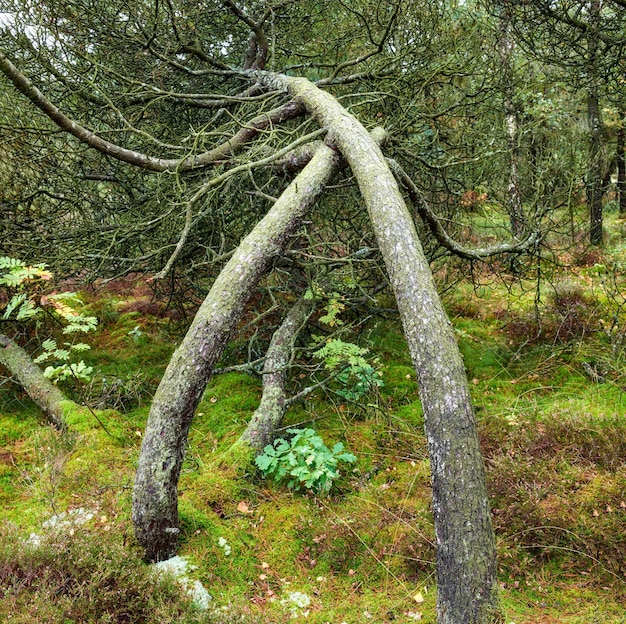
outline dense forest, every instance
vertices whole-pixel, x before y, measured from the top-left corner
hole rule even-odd
[[[0,0],[0,502],[0,620],[10,622],[282,622],[293,618],[322,623],[423,621],[450,624],[626,622],[626,2],[622,0],[490,0],[478,1],[266,0],[238,1]]]

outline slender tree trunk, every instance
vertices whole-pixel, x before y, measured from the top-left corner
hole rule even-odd
[[[508,9],[504,8],[499,18],[498,48],[503,74],[503,103],[510,162],[507,202],[510,221],[511,232],[514,237],[524,237],[526,221],[522,203],[519,176],[519,121],[517,108],[514,101],[515,91],[512,59],[514,48],[514,43],[510,34],[510,18]]]
[[[597,38],[592,34],[589,40],[589,62],[590,82],[587,100],[588,122],[590,135],[589,142],[589,165],[587,185],[587,196],[589,205],[590,223],[590,241],[592,245],[603,245],[603,210],[602,206],[603,188],[602,184],[603,178],[602,155],[602,129],[600,113],[598,87],[598,61]],[[597,30],[600,8],[600,0],[592,0],[590,8],[590,18],[593,28]]]
[[[263,373],[263,392],[260,404],[241,437],[240,441],[256,449],[261,449],[272,441],[286,411],[286,397],[285,388],[287,369],[291,359],[294,342],[300,330],[314,309],[314,302],[301,297],[289,311],[282,323],[273,336],[266,354]]]
[[[397,185],[378,146],[373,142],[361,124],[330,95],[320,90],[307,80],[280,75],[256,73],[255,77],[271,87],[288,90],[326,128],[352,169],[369,212],[372,225],[394,289],[407,341],[418,376],[431,464],[433,488],[433,509],[437,541],[438,619],[439,624],[482,624],[500,621],[495,543],[482,459],[465,370],[452,327],[443,308],[413,223]]]
[[[616,161],[617,161],[617,192],[619,204],[619,213],[621,218],[626,218],[626,157],[625,153],[626,145],[626,113],[621,110],[620,117],[620,125],[617,134]]]
[[[590,134],[589,167],[587,186],[587,194],[589,206],[590,222],[590,242],[594,245],[603,245],[603,233],[602,180],[603,176],[601,146],[601,124],[598,95],[594,89],[588,93],[588,119]]]
[[[195,411],[229,336],[261,277],[269,270],[272,260],[283,252],[288,240],[339,166],[340,158],[337,152],[323,144],[310,162],[283,193],[265,217],[243,241],[214,283],[185,337],[170,361],[153,400],[143,441],[134,485],[132,518],[137,538],[145,550],[145,557],[152,562],[167,559],[176,554],[178,542],[177,486],[189,428]]]
[[[15,380],[22,386],[28,395],[42,410],[46,416],[59,429],[66,429],[64,412],[67,407],[73,404],[52,382],[44,376],[42,371],[32,360],[27,352],[5,335],[0,335],[0,365],[4,366]]]

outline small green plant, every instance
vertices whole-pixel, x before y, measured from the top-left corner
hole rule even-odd
[[[344,452],[344,447],[342,443],[335,444],[331,450],[325,445],[322,439],[313,429],[306,429],[290,429],[286,430],[293,436],[288,440],[280,438],[264,448],[263,453],[257,456],[255,462],[265,477],[273,476],[276,482],[287,481],[287,487],[298,490],[302,488],[318,492],[328,492],[339,475],[338,462],[354,463],[357,457],[350,453]]]
[[[322,360],[327,370],[340,370],[335,379],[340,383],[340,388],[336,390],[337,394],[347,400],[358,401],[374,388],[385,386],[380,371],[374,366],[378,364],[377,360],[373,360],[373,364],[367,361],[364,356],[368,354],[368,349],[336,339],[332,339],[314,353],[315,357]]]
[[[0,288],[4,287],[8,303],[0,312],[2,320],[15,322],[18,326],[31,322],[39,329],[43,318],[47,316],[62,326],[62,334],[68,336],[80,333],[87,333],[96,329],[97,321],[95,317],[82,314],[76,308],[83,304],[74,292],[49,293],[46,285],[53,277],[52,273],[46,269],[44,264],[28,265],[18,259],[0,256]],[[71,362],[73,355],[90,349],[89,345],[73,340],[64,341],[60,346],[52,337],[41,342],[42,353],[33,361],[38,364],[44,362],[52,362],[44,369],[44,375],[55,383],[69,379],[85,381],[90,380],[93,369],[85,364],[83,360]]]

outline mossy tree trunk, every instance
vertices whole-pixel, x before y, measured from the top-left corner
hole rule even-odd
[[[175,555],[178,545],[177,486],[188,433],[193,415],[231,332],[239,319],[260,278],[268,271],[273,260],[283,252],[289,240],[342,161],[336,150],[324,145],[318,149],[313,158],[283,193],[268,213],[242,242],[213,285],[182,342],[173,355],[154,397],[144,435],[134,487],[132,517],[136,535],[149,561],[163,560]]]
[[[437,543],[438,619],[439,624],[493,623],[500,621],[495,543],[482,459],[466,374],[453,329],[443,308],[413,223],[400,192],[381,151],[360,123],[332,97],[305,79],[256,72],[252,75],[269,86],[289,91],[326,129],[352,169],[367,207],[371,221],[395,294],[407,341],[418,376],[431,464],[433,491],[433,508]]]
[[[32,360],[28,353],[5,335],[0,335],[0,363],[23,388],[31,399],[40,407],[48,419],[59,429],[65,429],[64,409],[72,402],[48,379],[44,376],[42,371]]]
[[[273,335],[266,354],[263,372],[263,394],[258,407],[239,441],[256,449],[262,449],[273,440],[287,408],[285,387],[288,367],[292,356],[294,342],[300,330],[312,313],[314,306],[314,301],[303,296],[291,308],[280,326]]]

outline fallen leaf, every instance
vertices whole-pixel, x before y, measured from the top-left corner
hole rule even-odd
[[[267,580],[267,578],[268,578],[266,574],[260,574],[259,577],[259,579],[263,581]]]
[[[355,574],[355,570],[353,569],[349,569],[348,574],[348,576],[354,576]]]
[[[242,513],[250,514],[254,513],[253,510],[250,510],[248,504],[244,501],[240,501],[237,506],[237,510]]]
[[[268,563],[264,562],[262,562],[261,565],[262,568],[266,570],[269,569],[270,565]]]
[[[417,604],[422,603],[424,602],[424,598],[421,592],[419,592],[413,596],[413,598]]]
[[[593,517],[598,517],[600,515],[598,511],[595,508],[593,511]]]

